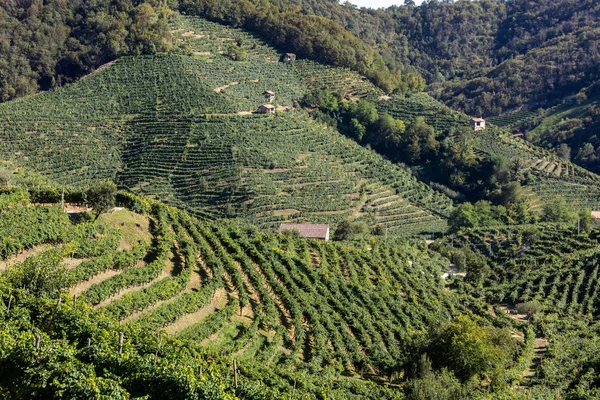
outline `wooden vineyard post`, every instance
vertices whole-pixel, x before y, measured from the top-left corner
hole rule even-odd
[[[234,380],[234,384],[237,389],[238,383],[238,375],[237,362],[234,358],[233,363]]]
[[[162,342],[162,338],[160,334],[160,332],[157,333],[158,341],[158,346],[154,356],[154,365],[156,365],[158,356],[159,349],[161,348]]]
[[[35,337],[35,350],[38,351],[41,343],[41,338],[39,334],[36,334]]]
[[[124,334],[123,332],[119,332],[119,352],[120,356],[122,354],[123,344]]]
[[[87,342],[87,343],[88,348],[91,344],[91,338],[88,337]]]
[[[7,307],[7,311],[10,311],[12,302],[12,293],[9,297],[8,305]]]
[[[296,379],[294,379],[294,383],[293,388],[292,397],[295,398],[296,384],[296,382],[297,384]]]

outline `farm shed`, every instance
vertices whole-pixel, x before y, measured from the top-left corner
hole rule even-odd
[[[275,113],[275,107],[271,104],[263,104],[258,108],[257,112],[261,114]]]
[[[296,54],[292,53],[286,53],[283,58],[283,62],[286,63],[288,63],[296,61]]]
[[[484,130],[485,128],[485,119],[481,118],[472,118],[471,121],[471,126],[475,131]]]
[[[320,239],[328,241],[330,232],[329,225],[325,224],[281,224],[281,225],[278,231],[280,233],[291,230],[299,232],[300,236],[307,238],[311,238]]]
[[[270,103],[274,101],[275,97],[275,93],[271,91],[265,91],[263,94],[266,100]]]

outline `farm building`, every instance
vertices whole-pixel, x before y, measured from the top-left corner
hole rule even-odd
[[[600,211],[591,211],[591,215],[594,221],[594,225],[595,227],[600,226]]]
[[[298,231],[301,237],[310,238],[320,239],[328,241],[330,232],[329,225],[325,224],[281,224],[281,225],[278,231],[280,233],[287,231]]]
[[[258,113],[263,114],[275,113],[275,107],[271,104],[264,104],[260,106],[257,111]]]
[[[296,54],[292,53],[286,53],[283,58],[283,62],[286,63],[288,63],[296,61]]]
[[[471,126],[475,131],[484,130],[485,128],[485,119],[481,118],[472,118],[471,121]]]
[[[275,97],[275,93],[271,91],[265,91],[263,94],[266,100],[270,103],[271,103],[274,101]]]

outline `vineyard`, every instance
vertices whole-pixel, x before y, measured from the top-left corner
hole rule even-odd
[[[128,209],[103,215],[100,220],[74,223],[56,206],[27,206],[13,194],[0,194],[0,198],[12,207],[0,213],[0,222],[9,234],[14,215],[38,215],[38,220],[26,225],[11,248],[4,237],[0,280],[1,316],[11,324],[29,305],[33,293],[45,307],[57,308],[56,323],[75,322],[86,314],[95,322],[86,322],[80,331],[63,327],[68,339],[77,343],[76,357],[94,350],[99,361],[110,346],[136,359],[147,357],[162,369],[175,356],[168,351],[182,344],[200,353],[180,361],[197,380],[197,371],[212,371],[209,380],[230,379],[218,360],[234,359],[244,367],[239,378],[247,383],[233,389],[231,383],[221,385],[240,394],[259,379],[273,393],[295,393],[313,399],[328,381],[327,396],[351,392],[362,398],[394,398],[385,386],[368,384],[400,379],[414,340],[435,325],[464,314],[483,323],[511,324],[507,318],[495,320],[481,301],[447,290],[441,277],[449,262],[436,253],[410,244],[380,241],[367,245],[311,241],[292,235],[272,235],[249,225],[204,223],[178,209],[122,192],[117,201]],[[44,338],[35,346],[49,351],[55,333],[44,315],[31,314],[32,328],[22,335]],[[327,374],[319,384],[310,375],[320,371]],[[62,292],[60,304],[44,299]],[[507,371],[507,379],[515,379],[514,371]],[[115,374],[128,374],[125,365]],[[117,343],[119,330],[126,339]],[[138,387],[133,391],[140,393],[150,389]],[[20,289],[5,290],[7,284]]]
[[[562,313],[566,315],[582,315],[586,314],[597,316],[600,311],[600,303],[597,297],[598,271],[598,241],[597,232],[590,235],[584,233],[578,234],[576,227],[568,227],[551,224],[543,225],[468,230],[451,239],[455,245],[466,246],[489,257],[492,262],[491,274],[487,277],[483,289],[487,298],[496,303],[514,304],[537,301],[549,312]]]
[[[559,157],[554,153],[535,146],[520,138],[515,137],[507,131],[491,123],[485,130],[477,132],[474,136],[473,144],[476,154],[481,158],[488,158],[494,156],[502,156],[509,160],[518,161],[520,169],[526,172],[530,172],[530,178],[526,184],[543,200],[551,199],[557,194],[563,195],[578,206],[586,206],[594,209],[600,206],[597,189],[600,178],[595,174],[566,160]],[[458,129],[469,127],[469,117],[453,110],[424,94],[419,94],[403,98],[394,97],[390,100],[377,102],[378,109],[404,121],[411,121],[420,116],[440,133],[444,132],[451,135]]]
[[[311,119],[309,114],[301,110],[283,111],[316,85],[328,87],[337,82],[355,95],[373,85],[352,72],[300,60],[291,66],[280,62],[278,53],[248,33],[196,18],[176,17],[172,23],[173,32],[180,35],[183,55],[161,55],[122,58],[78,82],[55,91],[0,105],[1,132],[8,138],[0,143],[0,154],[15,165],[38,171],[58,182],[75,187],[83,187],[102,179],[113,179],[121,187],[152,196],[170,204],[188,210],[201,219],[210,220],[222,217],[237,217],[270,229],[283,221],[303,221],[336,223],[344,219],[366,220],[375,226],[388,227],[389,233],[407,236],[439,234],[447,229],[445,219],[452,207],[451,200],[419,182],[403,166],[396,166]],[[275,104],[279,110],[276,116],[250,114],[264,102],[264,90],[276,92]],[[227,56],[227,47],[233,42],[247,50],[247,61],[234,61]],[[319,82],[305,83],[317,75]]]
[[[493,124],[508,130],[511,131],[518,129],[526,123],[532,121],[536,117],[537,113],[529,110],[521,110],[509,113],[496,117],[490,118],[489,121]]]

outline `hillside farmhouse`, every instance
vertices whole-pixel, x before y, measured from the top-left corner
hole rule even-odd
[[[257,112],[261,114],[274,114],[275,112],[275,106],[274,106],[271,104],[263,104],[258,108]]]
[[[271,103],[274,101],[275,97],[275,93],[271,91],[265,91],[263,94],[265,98],[265,100]]]
[[[292,53],[286,53],[283,58],[283,62],[286,63],[288,63],[296,61],[296,54]]]
[[[485,128],[485,119],[481,118],[472,118],[471,121],[471,127],[476,131],[484,130]]]
[[[330,236],[330,232],[329,225],[325,224],[281,224],[281,225],[278,231],[280,233],[287,231],[298,231],[301,236],[307,238],[321,239],[322,240],[328,241]]]

